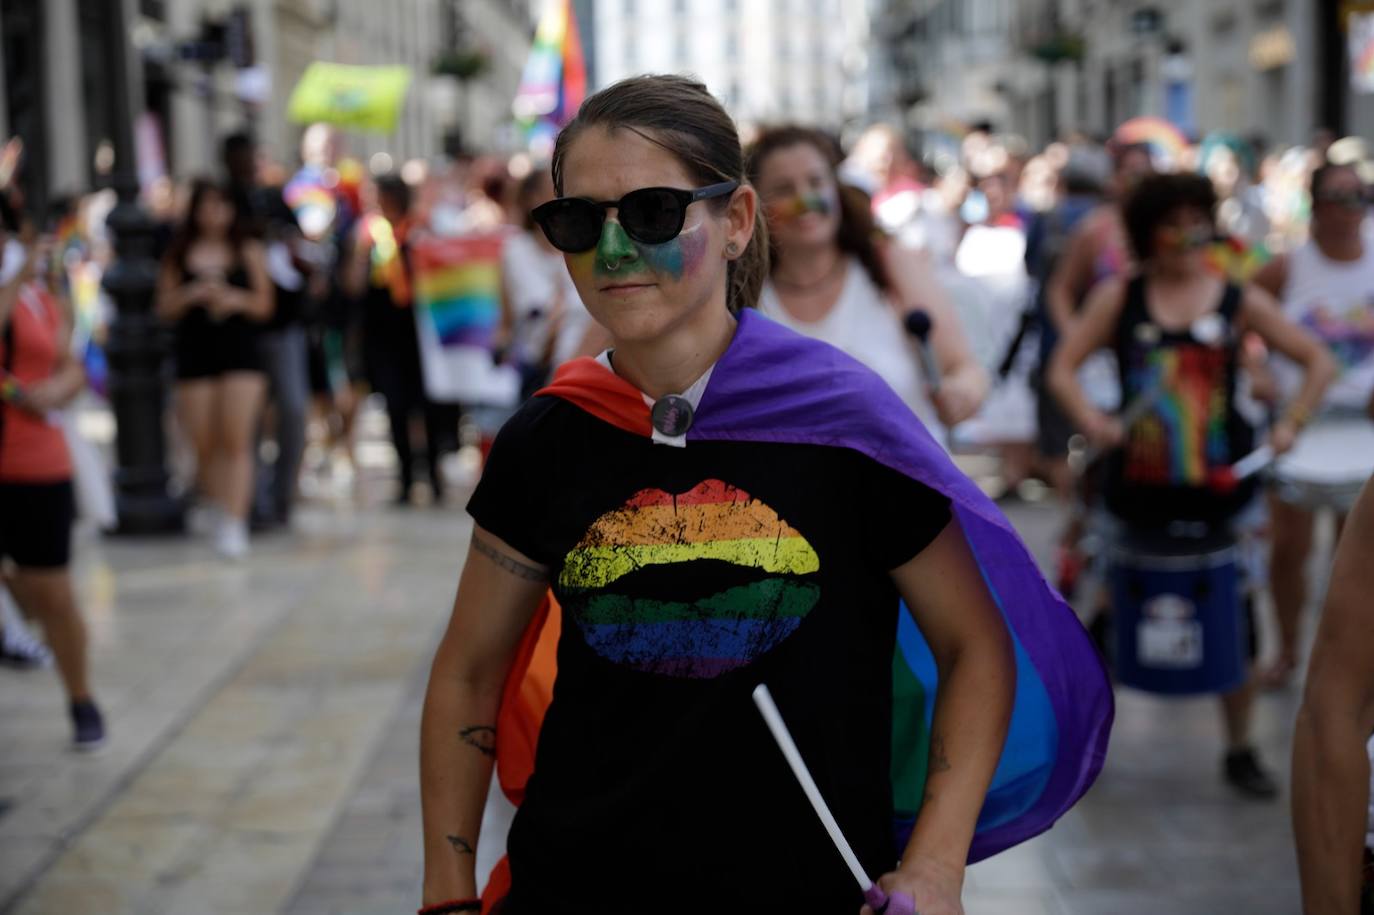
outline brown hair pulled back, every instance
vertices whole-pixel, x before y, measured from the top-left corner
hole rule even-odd
[[[552,175],[556,194],[563,195],[563,165],[568,150],[582,131],[592,126],[609,130],[630,129],[673,154],[701,186],[732,180],[746,182],[743,153],[734,121],[702,83],[690,78],[673,75],[647,75],[624,79],[587,98],[574,119],[558,135],[552,159]],[[756,212],[753,236],[744,252],[727,266],[727,304],[732,313],[756,305],[768,270],[768,242],[761,206]],[[730,198],[722,197],[706,202],[719,212],[724,209]]]
[[[839,146],[830,136],[819,130],[797,125],[781,125],[763,130],[749,149],[746,168],[750,181],[757,185],[764,161],[774,152],[798,145],[810,145],[818,151],[828,164],[831,177],[837,186],[840,211],[840,223],[836,241],[840,250],[857,258],[876,286],[884,292],[892,292],[893,286],[875,244],[879,231],[872,215],[870,198],[864,192],[842,182],[839,177],[838,169],[842,156]],[[770,251],[770,262],[775,266],[778,259],[775,244]]]

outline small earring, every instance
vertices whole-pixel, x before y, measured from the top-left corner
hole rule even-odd
[[[727,256],[732,258],[738,256],[739,252],[738,245],[734,242],[729,242],[725,247],[725,252]]]

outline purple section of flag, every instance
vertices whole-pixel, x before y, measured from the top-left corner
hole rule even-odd
[[[837,349],[792,332],[747,308],[741,315],[735,339],[715,367],[688,436],[689,440],[768,442],[846,447],[861,453],[948,496],[1004,616],[1025,649],[1048,694],[1058,728],[1059,741],[1052,774],[1041,796],[1020,816],[975,835],[969,861],[980,860],[1047,830],[1092,784],[1103,766],[1114,711],[1112,691],[1100,658],[1075,615],[1043,577],[1030,554],[1004,515],[953,463],[911,411],[877,375]]]

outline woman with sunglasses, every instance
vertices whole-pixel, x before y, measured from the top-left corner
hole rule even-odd
[[[1291,409],[1270,428],[1269,443],[1277,455],[1290,449],[1302,427],[1302,416],[1315,407],[1332,375],[1331,363],[1322,346],[1285,317],[1269,294],[1254,286],[1239,287],[1210,271],[1206,252],[1215,235],[1216,194],[1208,178],[1193,174],[1170,174],[1146,177],[1126,200],[1122,216],[1139,270],[1132,277],[1105,281],[1090,294],[1082,315],[1055,351],[1047,380],[1071,419],[1097,447],[1110,451],[1104,502],[1126,537],[1146,538],[1180,552],[1230,536],[1231,522],[1254,497],[1254,485],[1219,485],[1219,475],[1252,450],[1254,432],[1236,407],[1241,337],[1250,331],[1303,367],[1302,387]],[[1248,738],[1253,691],[1248,684],[1222,696],[1228,743],[1223,771],[1226,781],[1248,797],[1273,798],[1279,788],[1261,766]],[[1101,349],[1115,350],[1125,409],[1150,399],[1139,419],[1129,427],[1093,406],[1075,373],[1089,356]],[[1177,533],[1180,524],[1202,534],[1186,538]]]
[[[504,915],[539,913],[860,912],[865,899],[896,913],[957,914],[965,862],[1048,827],[1096,774],[1110,716],[1108,687],[1085,634],[1035,571],[1032,560],[995,507],[964,478],[882,380],[837,350],[792,333],[752,311],[766,270],[766,231],[732,120],[704,86],[684,77],[656,76],[627,79],[589,98],[557,141],[552,168],[557,198],[537,208],[534,217],[565,258],[581,299],[613,339],[601,356],[570,362],[502,428],[468,509],[476,524],[447,632],[435,656],[420,729],[426,913],[475,911],[474,852],[494,756],[507,786],[509,752],[520,740],[506,712],[524,692],[501,694],[516,653],[524,665],[551,590],[562,607],[556,685],[538,732],[536,761],[511,831]],[[1055,770],[1029,817],[975,838],[975,825],[1000,755],[1017,677],[1008,629],[1041,628],[1032,650],[1056,671],[1044,681],[1061,702]],[[893,837],[893,664],[900,595],[912,609],[941,675],[932,723],[908,753],[926,771],[904,854]],[[757,684],[768,684],[848,841],[881,888],[859,889],[817,821],[750,699]]]
[[[1374,247],[1367,242],[1363,229],[1368,207],[1364,184],[1354,165],[1326,164],[1314,171],[1311,180],[1312,217],[1309,240],[1288,255],[1269,262],[1254,281],[1279,299],[1287,316],[1323,341],[1336,357],[1339,374],[1315,412],[1300,414],[1305,421],[1319,413],[1374,416]],[[1280,654],[1264,675],[1267,686],[1285,686],[1296,668],[1301,614],[1307,595],[1307,564],[1312,549],[1314,512],[1275,496],[1270,501],[1273,535],[1270,583],[1281,635]],[[1291,362],[1276,359],[1274,367],[1285,399],[1293,398],[1300,375]]]
[[[877,230],[868,201],[860,191],[839,184],[839,152],[832,140],[820,131],[800,126],[783,126],[763,131],[748,152],[748,177],[761,196],[769,228],[770,270],[758,307],[766,315],[793,330],[834,345],[879,374],[941,441],[944,429],[972,416],[983,401],[988,385],[986,374],[974,359],[953,306],[918,254],[890,246]],[[936,393],[930,394],[930,379],[923,377],[918,342],[903,326],[904,315],[920,308],[930,316],[929,342],[940,374]]]

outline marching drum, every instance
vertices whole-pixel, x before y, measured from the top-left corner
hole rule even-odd
[[[1147,692],[1182,695],[1226,692],[1243,684],[1247,675],[1248,620],[1243,609],[1239,552],[1233,540],[1191,543],[1183,546],[1124,541],[1112,550],[1111,577],[1114,612],[1116,674],[1121,683]]]
[[[1276,460],[1273,470],[1277,495],[1285,502],[1310,509],[1331,508],[1344,513],[1352,507],[1363,485],[1374,473],[1374,422],[1365,417],[1334,416],[1319,419],[1300,435],[1293,449]]]

